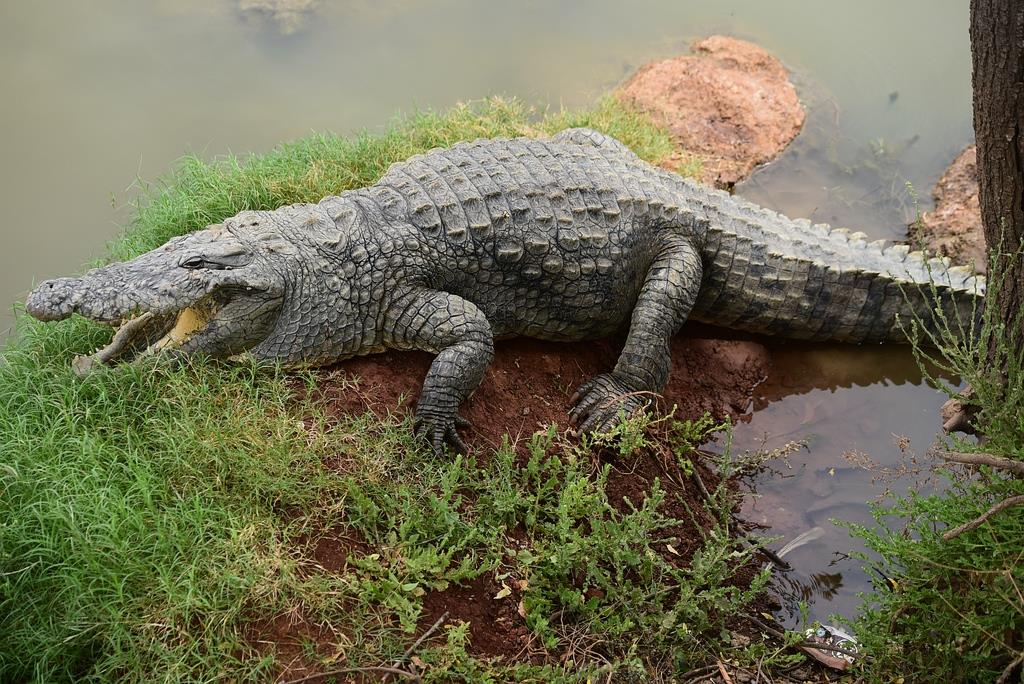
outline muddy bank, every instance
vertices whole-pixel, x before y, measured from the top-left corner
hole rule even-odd
[[[530,528],[520,521],[503,529],[500,544],[505,553],[500,568],[466,580],[424,591],[415,629],[404,638],[422,649],[443,645],[451,628],[466,628],[465,652],[480,659],[499,659],[506,664],[560,665],[577,659],[586,664],[592,655],[569,641],[548,644],[529,627],[530,569],[519,560],[520,553],[538,549],[536,535],[545,536],[542,526]],[[676,569],[688,568],[708,542],[707,531],[721,522],[708,506],[707,491],[715,491],[722,482],[720,474],[699,457],[685,468],[672,456],[664,436],[655,430],[650,436],[653,444],[623,456],[614,449],[594,449],[590,463],[595,474],[607,468],[604,491],[612,508],[627,516],[656,492],[662,499],[656,510],[672,523],[661,525],[650,550]],[[324,663],[337,656],[339,643],[350,643],[356,636],[344,633],[346,628],[316,620],[305,606],[297,605],[279,615],[253,622],[247,634],[250,647],[261,657],[275,657],[274,681],[290,681],[325,671]],[[373,554],[390,554],[364,541],[360,534],[343,523],[335,527],[302,526],[302,531],[287,541],[300,572],[313,581],[358,573],[358,558]],[[497,367],[504,370],[517,363],[526,382],[542,377],[546,371],[530,372],[528,362],[543,359],[517,346],[499,351]],[[751,364],[749,343],[734,343],[697,353],[698,359],[719,354],[742,370]],[[738,564],[723,584],[747,589],[765,560],[764,556]],[[759,630],[743,613],[731,617],[726,624],[736,640],[755,638]],[[580,576],[568,576],[565,584],[596,600],[606,597],[604,591]],[[749,614],[777,610],[780,606],[770,597],[762,594],[749,608]],[[576,617],[570,610],[556,614],[560,629],[573,630]],[[381,681],[372,668],[339,681]],[[467,489],[460,510],[471,516],[478,499]],[[529,392],[521,392],[525,400],[509,409],[533,405]],[[376,374],[374,383],[386,383],[390,375]],[[739,484],[734,480],[724,484],[735,493]],[[415,364],[397,370],[426,369]],[[367,398],[359,389],[349,395]],[[683,346],[692,351],[703,345]],[[548,453],[557,454],[560,448],[556,446]]]
[[[976,148],[973,144],[961,152],[942,175],[932,192],[936,208],[923,214],[920,223],[920,237],[928,248],[965,265],[972,265],[978,273],[985,273],[987,265],[985,241],[980,214]]]
[[[712,36],[692,44],[692,53],[649,63],[641,67],[616,93],[619,98],[647,113],[657,122],[669,129],[684,154],[697,157],[702,163],[702,182],[724,188],[731,188],[746,177],[758,166],[775,159],[799,132],[804,123],[805,113],[786,70],[779,60],[757,45],[725,36]]]
[[[700,156],[706,181],[727,188],[779,153],[801,128],[804,113],[780,63],[758,47],[732,39],[715,37],[696,43],[694,56],[685,56],[674,66],[647,65],[619,94],[632,99],[669,127],[683,151]],[[505,438],[521,445],[536,431],[553,423],[566,430],[571,397],[581,383],[614,367],[624,339],[620,336],[598,341],[555,343],[523,338],[496,342],[494,359],[477,390],[460,411],[474,426],[460,431],[469,448],[483,464]],[[664,391],[663,410],[675,406],[678,419],[696,419],[706,414],[737,419],[749,413],[756,388],[773,372],[772,353],[759,341],[690,324],[673,342],[670,380]],[[522,599],[526,588],[511,579],[505,588],[488,572],[473,580],[423,595],[423,608],[414,637],[419,638],[438,622],[446,625],[468,624],[468,652],[476,656],[522,662],[562,662],[573,654],[549,652],[528,627]],[[656,482],[669,494],[660,513],[685,522],[663,532],[670,543],[656,550],[670,563],[685,567],[703,543],[705,531],[714,524],[691,474],[683,473],[674,459],[647,451],[625,459],[594,453],[595,464],[611,465],[605,494],[624,510],[648,496]],[[411,414],[434,355],[422,352],[393,351],[349,360],[323,372],[317,393],[326,400],[329,413],[338,416],[371,412],[377,415]],[[295,651],[289,644],[307,639],[326,651],[329,639],[298,617],[293,622],[264,625],[265,639],[287,656]],[[343,572],[351,541],[326,535],[324,540],[303,545],[322,572]],[[305,676],[309,671],[299,658],[278,677]],[[714,487],[718,476],[699,462],[695,467],[706,486]],[[509,550],[529,541],[518,528],[507,531]],[[752,566],[735,580],[747,584],[757,569]],[[737,622],[736,629],[754,635],[757,628]],[[673,73],[682,65],[686,78],[664,75]],[[685,78],[702,85],[698,91]]]
[[[496,342],[495,357],[476,393],[464,405],[461,414],[473,422],[473,428],[462,431],[468,447],[483,453],[500,445],[506,432],[514,441],[526,438],[551,422],[565,429],[572,394],[583,381],[613,368],[622,345],[621,339],[574,343],[553,343],[521,338]],[[763,345],[755,341],[679,338],[674,341],[671,377],[663,396],[666,407],[677,405],[677,417],[695,419],[707,412],[719,417],[739,417],[750,407],[753,388],[768,375],[771,365],[769,353]],[[411,412],[433,357],[425,352],[390,351],[377,355],[353,359],[335,367],[324,376],[322,386],[332,412],[347,414],[371,411],[382,416],[398,410]]]

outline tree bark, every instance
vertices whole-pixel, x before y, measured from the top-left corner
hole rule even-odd
[[[995,273],[1004,275],[995,302],[988,303],[997,307],[1001,318],[1008,326],[1022,325],[1018,313],[1024,309],[1024,260],[1018,257],[1024,242],[1024,0],[971,0],[970,31],[973,73],[973,107],[981,214],[985,237],[990,256],[997,249],[1000,255]],[[1024,331],[1018,329],[1017,344],[1024,340]]]

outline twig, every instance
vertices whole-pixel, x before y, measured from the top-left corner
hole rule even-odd
[[[767,547],[757,546],[757,550],[769,559],[770,563],[774,565],[783,571],[788,571],[792,570],[792,566],[779,555]],[[741,537],[750,543],[749,535],[745,534]]]
[[[744,615],[744,617],[757,626],[771,635],[781,639],[785,641],[785,633],[781,630],[767,624],[763,621],[751,614]]]
[[[701,678],[709,675],[716,669],[716,665],[708,665],[692,669],[682,675],[682,681],[688,681],[686,682],[696,681]]]
[[[802,641],[792,645],[797,647],[806,648],[810,648],[821,651],[827,651],[834,652],[859,658],[864,658],[865,654],[855,651],[853,651],[837,646],[806,641]],[[785,641],[785,633],[781,630],[774,628],[751,614],[744,615],[744,617],[771,635],[781,639]]]
[[[1024,475],[1024,461],[1017,460],[991,454],[942,451],[935,451],[934,453],[945,460],[958,463],[973,465],[986,465],[996,468],[1008,470],[1019,475]]]
[[[337,675],[352,673],[363,673],[378,672],[399,675],[411,681],[418,682],[422,679],[417,675],[402,669],[383,666],[368,666],[366,667],[355,667],[339,669],[310,675],[305,677],[284,682],[281,684],[299,684]]]
[[[1016,495],[1007,498],[994,505],[988,510],[975,519],[946,532],[943,535],[943,540],[948,541],[958,536],[963,533],[976,529],[991,517],[1003,510],[1010,507],[1020,505],[1024,505],[1024,495]]]
[[[409,647],[408,647],[403,655],[403,660],[408,657],[431,635],[440,627],[449,616],[449,612],[446,611]]]
[[[288,681],[281,684],[300,684],[331,676],[350,673],[359,673],[378,672],[383,673],[382,682],[387,680],[391,675],[397,675],[411,681],[417,682],[421,681],[420,676],[414,672],[410,672],[400,668],[401,664],[433,633],[440,627],[450,614],[446,612],[435,621],[414,643],[407,648],[400,660],[395,661],[391,666],[376,666],[345,668],[311,675],[298,679]]]
[[[1024,663],[1024,651],[1017,658],[1008,665],[997,679],[995,684],[1007,684],[1015,669],[1023,663]]]
[[[718,659],[717,664],[718,668],[721,675],[726,684],[734,684],[732,679],[728,673],[722,661]]]
[[[712,496],[705,484],[699,472],[698,465],[693,462],[692,474],[694,479],[697,483],[703,497],[708,504],[713,504]]]
[[[395,669],[399,669],[402,663],[411,656],[422,643],[442,625],[449,615],[447,610],[411,645],[405,651],[402,657],[393,663],[391,667]],[[381,680],[386,681],[389,675],[387,673]]]

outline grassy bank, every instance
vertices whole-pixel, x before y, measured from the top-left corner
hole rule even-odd
[[[427,681],[582,681],[599,671],[645,680],[682,674],[725,645],[720,635],[756,592],[749,551],[731,540],[728,491],[704,468],[711,490],[696,507],[692,447],[708,426],[659,424],[660,442],[644,438],[646,425],[633,425],[629,446],[613,457],[627,469],[661,464],[638,497],[610,496],[607,482],[616,475],[601,451],[561,442],[554,430],[536,435],[518,450],[508,445],[480,458],[435,457],[413,441],[406,421],[366,415],[327,419],[314,374],[289,376],[272,367],[206,364],[172,370],[143,365],[76,378],[70,360],[104,342],[110,331],[80,319],[45,326],[21,317],[19,338],[4,352],[0,374],[0,681],[251,681],[360,667],[370,676],[412,657]],[[321,196],[372,183],[389,164],[430,148],[483,136],[545,133],[584,124],[613,134],[649,161],[660,162],[676,152],[665,132],[609,100],[589,112],[533,116],[514,103],[496,101],[403,119],[381,135],[312,136],[246,160],[186,158],[168,180],[149,189],[132,226],[111,248],[112,258],[127,258],[244,209],[320,200]],[[499,617],[520,615],[517,628],[499,637],[526,646],[517,653],[483,652],[471,637],[472,619],[435,632],[411,654],[406,649],[468,591],[503,602]],[[678,535],[694,526],[707,536],[686,547]]]

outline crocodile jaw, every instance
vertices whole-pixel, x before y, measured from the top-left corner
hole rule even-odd
[[[113,365],[123,362],[130,362],[150,356],[163,350],[179,347],[185,342],[208,325],[215,315],[209,307],[190,306],[174,314],[158,314],[146,312],[125,320],[116,330],[110,343],[90,354],[76,356],[71,364],[77,375],[85,375],[101,365]]]

